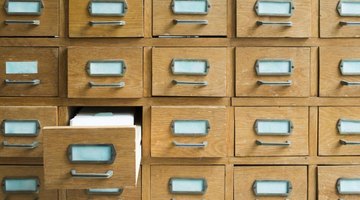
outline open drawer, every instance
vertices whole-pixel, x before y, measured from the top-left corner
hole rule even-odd
[[[140,169],[141,155],[141,126],[133,125],[105,126],[101,124],[97,125],[82,126],[78,124],[74,126],[45,127],[43,131],[44,143],[44,154],[45,184],[47,188],[68,189],[108,188],[136,186]]]

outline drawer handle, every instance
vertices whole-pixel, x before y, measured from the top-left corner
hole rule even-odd
[[[174,24],[195,24],[202,25],[206,25],[208,24],[208,20],[181,20],[175,19],[173,20]]]
[[[106,84],[99,83],[89,82],[89,86],[92,88],[121,88],[125,87],[125,82],[111,83],[104,83]]]
[[[259,26],[266,25],[273,25],[277,26],[292,27],[293,25],[293,23],[291,22],[279,22],[263,21],[258,21],[255,23]]]
[[[88,195],[113,195],[120,196],[123,192],[124,189],[122,188],[110,188],[96,189],[92,188],[94,189],[87,189],[86,192]]]
[[[174,141],[173,140],[173,144],[177,147],[182,147],[197,148],[204,148],[209,144],[207,143],[209,142],[205,141],[201,143],[181,143]]]
[[[291,141],[279,142],[265,142],[258,140],[257,140],[254,142],[258,145],[269,146],[289,146],[291,145]]]
[[[22,85],[20,84],[27,85],[39,85],[41,81],[39,79],[29,80],[13,80],[7,79],[3,82],[5,82],[5,84],[15,84],[20,85],[18,84]]]
[[[342,26],[360,26],[360,22],[351,22],[341,21],[338,23]]]
[[[103,25],[119,26],[123,26],[127,24],[126,23],[125,21],[90,21],[89,24],[90,26]]]
[[[37,141],[32,142],[34,143],[28,144],[10,144],[9,142],[5,141],[2,142],[2,143],[4,147],[11,148],[20,148],[33,149],[38,147],[39,146],[39,142]]]
[[[360,82],[353,82],[342,80],[340,82],[341,85],[346,86],[360,86]]]
[[[360,142],[356,141],[348,141],[341,139],[339,141],[341,145],[360,145]]]
[[[257,81],[258,86],[259,85],[263,85],[276,86],[290,86],[292,85],[292,81],[290,80],[282,82],[272,81],[264,81],[261,80]]]
[[[70,172],[71,176],[75,178],[86,178],[103,179],[107,179],[112,177],[113,175],[113,171],[111,170],[106,171],[108,172],[102,173],[79,173],[74,169],[73,168]]]
[[[173,84],[178,85],[186,85],[201,86],[207,86],[208,84],[208,82],[206,81],[181,81],[173,80],[173,82],[172,80]]]
[[[40,20],[6,20],[3,22],[7,25],[19,24],[30,25],[34,25],[39,26],[40,24]]]

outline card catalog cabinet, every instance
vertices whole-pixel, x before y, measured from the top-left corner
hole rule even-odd
[[[0,200],[234,200],[353,200],[360,198],[360,0],[0,0],[0,176],[1,180]]]

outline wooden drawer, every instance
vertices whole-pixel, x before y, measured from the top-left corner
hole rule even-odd
[[[311,14],[312,10],[311,5],[311,0],[277,0],[273,1],[263,0],[237,0],[237,37],[285,37],[304,38],[311,37]]]
[[[72,37],[142,37],[144,33],[143,32],[143,0],[121,0],[111,1],[89,0],[71,0],[69,3],[69,36]]]
[[[226,36],[227,32],[227,0],[221,0],[214,1],[208,0],[193,0],[189,1],[179,0],[153,0],[153,33],[155,36],[164,35],[187,35],[210,36]]]
[[[360,97],[360,68],[356,66],[360,64],[360,48],[350,47],[321,47],[320,50],[320,96],[355,97]]]
[[[58,96],[58,48],[34,48],[12,47],[0,47],[0,79],[3,80],[0,86],[0,96]]]
[[[130,186],[136,186],[137,166],[136,155],[141,149],[136,148],[136,126],[104,127],[70,127],[64,126],[62,127],[45,127],[44,131],[44,161],[46,184],[46,188],[69,189],[106,188],[112,188]],[[92,148],[91,152],[86,149]]]
[[[59,0],[32,0],[28,1],[10,0],[0,0],[2,8],[0,12],[0,21],[3,23],[0,23],[0,36],[59,36]]]
[[[333,37],[360,37],[360,12],[358,8],[359,6],[359,2],[355,0],[349,0],[351,1],[343,0],[320,0],[320,36],[324,38]]]
[[[226,96],[227,52],[226,48],[153,48],[152,57],[152,96],[215,96],[219,97]]]
[[[241,107],[235,108],[235,156],[287,156],[308,155],[308,107]]]
[[[138,182],[136,188],[113,188],[102,190],[97,189],[75,190],[67,190],[67,200],[90,200],[88,199],[95,200],[123,200],[121,199],[128,200],[141,200],[141,174],[139,174]]]
[[[318,170],[318,199],[325,200],[339,199],[340,200],[344,199],[349,200],[358,200],[360,191],[359,188],[360,166],[319,166],[317,172]],[[352,193],[358,193],[356,194],[350,194]]]
[[[224,166],[153,166],[151,168],[151,200],[162,200],[166,199],[187,200],[196,200],[200,199],[213,200],[224,200],[225,192],[225,173]]]
[[[310,48],[288,48],[266,47],[242,47],[236,49],[236,96],[253,96],[276,97],[308,97],[310,94]]]
[[[57,107],[53,106],[45,107],[28,107],[0,106],[0,112],[1,132],[0,139],[2,142],[2,148],[0,148],[0,157],[42,157],[43,151],[42,142],[42,128],[46,126],[57,126]]]
[[[319,155],[360,155],[360,114],[360,107],[320,107],[319,112]]]
[[[143,94],[142,53],[142,48],[94,48],[76,47],[68,49],[68,97],[73,98],[141,98]]]
[[[22,200],[44,199],[58,200],[58,190],[45,190],[44,183],[43,167],[39,166],[0,166],[0,178],[2,182],[2,190],[0,190],[0,198],[10,200]]]
[[[153,106],[151,112],[151,156],[154,157],[226,157],[228,128],[227,123],[229,121],[226,107],[177,107],[173,106],[169,107],[159,106]]]
[[[250,166],[248,167],[234,167],[234,200],[253,199],[268,199],[281,200],[286,199],[307,200],[307,166]]]

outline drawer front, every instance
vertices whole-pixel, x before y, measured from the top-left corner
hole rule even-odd
[[[2,143],[2,148],[0,148],[0,157],[42,157],[43,153],[42,128],[46,126],[57,126],[57,107],[6,107],[0,107],[0,114],[1,132],[0,139]]]
[[[71,98],[141,98],[143,95],[142,52],[141,48],[68,48],[68,96]]]
[[[213,35],[224,36],[227,34],[227,0],[221,0],[214,1],[208,0],[193,0],[189,1],[179,0],[153,0],[153,33],[155,36],[162,35],[190,35],[209,36]]]
[[[298,48],[256,47],[243,47],[236,49],[236,96],[253,96],[276,97],[308,97],[310,94],[310,48]]]
[[[90,200],[88,199],[95,200],[123,200],[121,199],[130,200],[141,200],[141,174],[139,174],[139,176],[136,188],[125,188],[121,187],[117,188],[113,188],[97,189],[97,188],[81,190],[68,190],[66,191],[67,195],[67,200]]]
[[[235,108],[235,152],[236,156],[285,156],[308,155],[308,107],[244,107],[242,108]]]
[[[360,37],[360,13],[359,8],[360,4],[359,1],[353,0],[348,1],[346,0],[320,0],[320,36],[325,38],[328,37]]]
[[[141,0],[106,1],[92,0],[73,0],[69,2],[69,36],[72,37],[143,37],[143,1]]]
[[[223,166],[153,166],[151,168],[151,200],[175,199],[178,200],[196,200],[200,199],[215,200],[224,200],[225,190],[225,171]]]
[[[0,79],[3,81],[0,85],[0,96],[58,96],[58,48],[34,48],[12,47],[0,47]]]
[[[152,96],[159,96],[226,96],[226,75],[227,55],[226,48],[152,48]]]
[[[319,151],[320,155],[360,155],[360,107],[320,107],[319,112]]]
[[[318,166],[318,199],[325,200],[337,199],[356,200],[360,197],[359,193],[360,193],[359,187],[360,181],[359,179],[360,175],[360,166]]]
[[[49,0],[32,0],[28,1],[8,0],[0,0],[2,8],[0,12],[0,19],[3,23],[0,24],[0,36],[59,36],[59,1]]]
[[[360,97],[360,68],[355,65],[360,65],[360,48],[348,47],[321,47],[320,50],[320,96]]]
[[[83,189],[100,187],[101,188],[111,188],[125,186],[136,186],[135,133],[135,127],[101,128],[49,127],[44,128],[44,161],[46,184],[46,188],[69,189]],[[87,147],[93,150],[87,151]],[[58,141],[62,141],[60,144]]]
[[[298,199],[307,200],[307,166],[252,166],[250,167],[235,167],[234,170],[234,200],[251,199],[272,199],[276,200],[291,199]]]
[[[2,182],[2,190],[0,190],[0,199],[19,200],[23,200],[44,199],[49,199],[58,200],[58,190],[53,190],[45,189],[44,184],[44,180],[43,167],[39,166],[0,166],[0,178]]]
[[[227,124],[228,120],[228,115],[226,107],[160,107],[154,106],[151,111],[151,153],[152,157],[226,157],[228,128]]]
[[[288,37],[305,38],[311,36],[311,0],[277,0],[273,1],[261,0],[237,0],[237,37]]]

